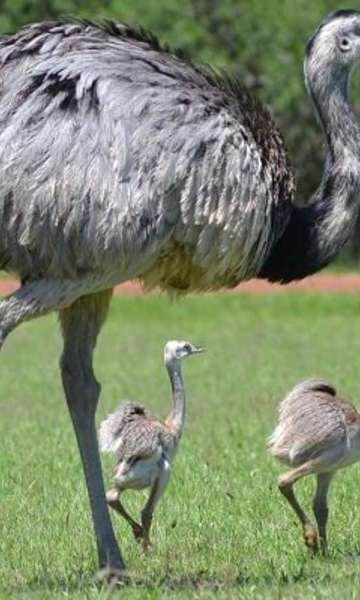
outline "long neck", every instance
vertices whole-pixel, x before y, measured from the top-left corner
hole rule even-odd
[[[184,425],[186,405],[184,384],[182,374],[180,361],[172,360],[166,363],[166,368],[167,368],[171,384],[173,399],[173,409],[167,419],[167,421],[171,426],[175,434],[179,437],[181,436]]]
[[[324,170],[320,186],[307,205],[293,208],[289,222],[282,237],[275,244],[259,275],[270,280],[286,282],[304,277],[320,269],[330,262],[349,239],[354,229],[359,209],[360,137],[359,129],[354,113],[348,100],[348,72],[338,73],[324,73],[306,64],[305,68],[308,89],[313,101],[326,138],[327,148]]]

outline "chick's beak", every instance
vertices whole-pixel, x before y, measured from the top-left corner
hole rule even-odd
[[[207,351],[205,347],[201,347],[193,346],[193,352],[195,353],[199,353]]]

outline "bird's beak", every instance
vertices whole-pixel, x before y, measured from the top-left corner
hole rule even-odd
[[[207,349],[203,347],[199,347],[193,346],[193,352],[195,353],[199,353],[207,351],[205,350]]]

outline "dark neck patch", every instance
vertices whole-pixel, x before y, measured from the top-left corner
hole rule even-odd
[[[325,203],[320,206],[317,202],[312,205],[304,208],[293,207],[290,219],[282,236],[275,244],[271,250],[268,258],[259,273],[257,277],[268,279],[269,281],[286,283],[303,278],[315,272],[324,266],[330,261],[331,257],[324,257],[319,253],[317,236],[317,232],[318,223],[322,221],[324,217],[323,212],[327,210]]]

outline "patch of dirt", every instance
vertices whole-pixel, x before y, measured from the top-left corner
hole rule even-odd
[[[345,273],[343,274],[318,274],[297,282],[286,285],[272,284],[266,281],[254,279],[243,283],[237,287],[230,291],[226,291],[226,293],[241,293],[256,294],[277,293],[306,291],[307,292],[322,293],[335,292],[339,293],[360,292],[360,274],[354,273]],[[140,284],[135,282],[127,282],[115,287],[115,295],[134,296],[143,295],[143,290]],[[9,294],[16,290],[20,285],[17,281],[9,279],[0,280],[0,294],[5,295]]]
[[[300,281],[284,285],[276,284],[272,284],[266,281],[254,279],[243,283],[233,290],[236,292],[255,293],[255,294],[268,293],[299,292],[300,291],[325,293],[332,292],[344,293],[355,292],[360,292],[360,274],[356,273],[345,273],[341,274],[319,274],[308,277]]]

